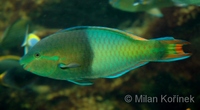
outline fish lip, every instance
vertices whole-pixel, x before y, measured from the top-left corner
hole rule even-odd
[[[28,69],[27,64],[21,64],[24,70],[27,70]]]
[[[24,69],[27,65],[28,64],[23,63],[20,63],[21,67],[22,65]]]
[[[22,66],[26,64],[22,62],[20,58],[19,64],[20,62],[20,66],[21,64]]]
[[[21,66],[22,65],[24,69],[27,64],[26,63],[22,61],[22,57],[19,62]]]
[[[23,64],[23,66],[22,64],[23,68],[26,68],[27,64]]]

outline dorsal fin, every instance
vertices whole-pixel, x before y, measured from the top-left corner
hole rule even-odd
[[[147,42],[147,39],[134,35],[129,33],[129,36],[134,39],[139,40],[146,40]]]

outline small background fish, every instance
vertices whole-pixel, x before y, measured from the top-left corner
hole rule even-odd
[[[28,25],[30,24],[30,20],[26,19],[20,19],[16,21],[5,30],[3,37],[1,37],[0,44],[1,44],[1,48],[12,48],[16,46],[18,45],[16,44],[21,44],[23,41],[26,31],[27,24]],[[15,43],[12,42],[14,41]]]
[[[31,45],[36,44],[32,42],[34,41],[32,40],[37,40],[35,42],[39,41],[40,37],[42,38],[43,37],[50,34],[55,32],[59,30],[60,29],[47,29],[43,27],[38,25],[34,25],[31,21],[30,19],[26,18],[21,18],[17,20],[9,26],[8,26],[4,32],[2,37],[0,37],[0,50],[8,49],[9,50],[14,49],[12,50],[20,49],[22,44],[26,47],[25,48],[29,48],[30,46]],[[31,43],[29,42],[30,40],[33,44],[29,44]],[[27,50],[29,49],[25,49]]]
[[[26,71],[20,66],[19,61],[20,57],[18,56],[14,56],[9,55],[5,56],[1,56],[0,59],[0,84],[7,87],[19,89],[23,89],[23,88],[27,87],[36,80],[37,76],[36,76],[33,74],[27,71]]]
[[[113,7],[124,11],[133,12],[137,12],[146,11],[146,12],[156,16],[161,17],[163,16],[161,12],[158,10],[161,8],[173,6],[181,6],[196,5],[200,4],[200,1],[194,0],[109,0],[109,2]]]

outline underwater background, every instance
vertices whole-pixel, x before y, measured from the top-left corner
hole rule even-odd
[[[1,41],[0,52],[0,77],[1,81],[0,90],[0,110],[199,110],[200,108],[200,70],[199,72],[200,64],[200,9],[199,4],[194,4],[180,7],[176,6],[172,6],[160,9],[164,17],[157,17],[143,11],[129,12],[114,8],[110,5],[108,0],[0,0],[0,37]],[[133,33],[144,38],[149,39],[168,36],[172,36],[177,39],[182,39],[190,42],[191,44],[184,47],[184,51],[192,53],[190,58],[174,62],[152,62],[146,65],[136,69],[118,78],[112,79],[99,79],[95,80],[93,85],[89,86],[82,86],[71,83],[67,81],[56,80],[44,77],[41,77],[34,74],[28,73],[17,64],[19,58],[24,55],[24,48],[21,46],[24,40],[27,28],[27,23],[29,26],[29,33],[33,33],[39,36],[41,39],[51,34],[63,29],[75,26],[101,26],[114,28]],[[156,102],[136,102],[135,96],[141,96],[139,95],[159,98],[163,95],[167,95],[167,97],[194,97],[194,101],[187,102],[177,101],[177,100],[165,102],[158,101]],[[5,63],[5,59],[10,61]],[[126,99],[128,95],[130,97]]]

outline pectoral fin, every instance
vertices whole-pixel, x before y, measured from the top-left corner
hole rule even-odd
[[[80,64],[76,63],[71,63],[66,65],[66,64],[61,63],[58,65],[61,69],[65,69],[74,68],[80,67]]]
[[[66,80],[68,81],[78,85],[87,86],[88,85],[92,85],[93,83],[87,80],[82,79],[80,80]]]

